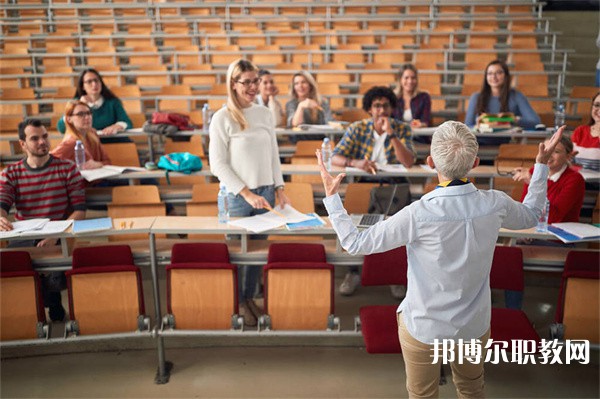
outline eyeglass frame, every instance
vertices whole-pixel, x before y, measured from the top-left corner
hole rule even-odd
[[[262,80],[261,78],[257,78],[253,80],[247,80],[243,81],[239,80],[235,80],[235,84],[236,83],[242,84],[245,88],[247,88],[251,87],[251,85],[259,86]]]
[[[96,83],[100,84],[101,82],[99,78],[90,78],[92,79],[84,80],[83,83],[85,84],[89,84]]]
[[[82,118],[86,117],[87,116],[91,117],[92,116],[92,112],[91,111],[88,111],[84,112],[80,112],[71,114],[70,116],[76,116]]]

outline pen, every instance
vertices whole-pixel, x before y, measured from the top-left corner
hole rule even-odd
[[[285,215],[281,214],[281,213],[268,206],[264,206],[263,208],[268,210],[272,212],[281,217],[285,218]]]
[[[371,170],[368,172],[374,175],[378,174],[377,173],[376,169],[371,165],[368,165],[368,168]],[[365,161],[369,162],[369,158],[367,155],[365,158]]]

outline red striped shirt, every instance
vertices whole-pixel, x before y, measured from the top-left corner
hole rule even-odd
[[[8,213],[14,203],[17,210],[16,219],[21,220],[36,218],[48,218],[54,220],[64,220],[75,210],[85,210],[85,182],[73,162],[56,158],[51,155],[49,161],[41,168],[33,169],[26,163],[24,159],[6,168],[0,175],[0,206]]]

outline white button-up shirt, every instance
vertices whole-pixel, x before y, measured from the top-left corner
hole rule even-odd
[[[478,190],[472,183],[435,189],[386,220],[359,232],[344,209],[338,194],[324,198],[324,203],[341,244],[350,254],[367,254],[384,252],[406,244],[408,259],[408,281],[406,297],[399,307],[397,312],[402,312],[407,329],[414,338],[426,344],[432,344],[435,339],[468,339],[481,337],[490,328],[491,308],[489,277],[494,249],[500,227],[511,229],[523,229],[535,226],[541,214],[546,197],[548,166],[536,163],[527,196],[522,203],[516,202],[503,192],[492,190]]]

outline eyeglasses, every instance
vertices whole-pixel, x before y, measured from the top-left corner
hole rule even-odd
[[[242,84],[245,88],[249,88],[252,85],[257,86],[260,84],[261,80],[260,78],[257,78],[253,80],[247,80],[241,81],[239,80],[235,82]]]
[[[600,108],[600,103],[594,102],[592,105],[593,108]]]
[[[515,172],[512,170],[501,170],[498,166],[496,171],[498,176],[505,177],[510,177],[514,176]]]
[[[493,76],[500,76],[504,75],[504,71],[500,70],[500,71],[491,72],[487,72],[486,75],[490,77]]]
[[[391,108],[391,104],[389,103],[372,103],[372,108],[379,109],[389,109]]]
[[[83,83],[86,84],[100,83],[100,80],[96,78],[94,78],[92,79],[84,80]]]
[[[81,118],[86,117],[88,117],[92,115],[92,113],[88,111],[86,112],[81,112],[72,114],[72,116],[76,116]]]

